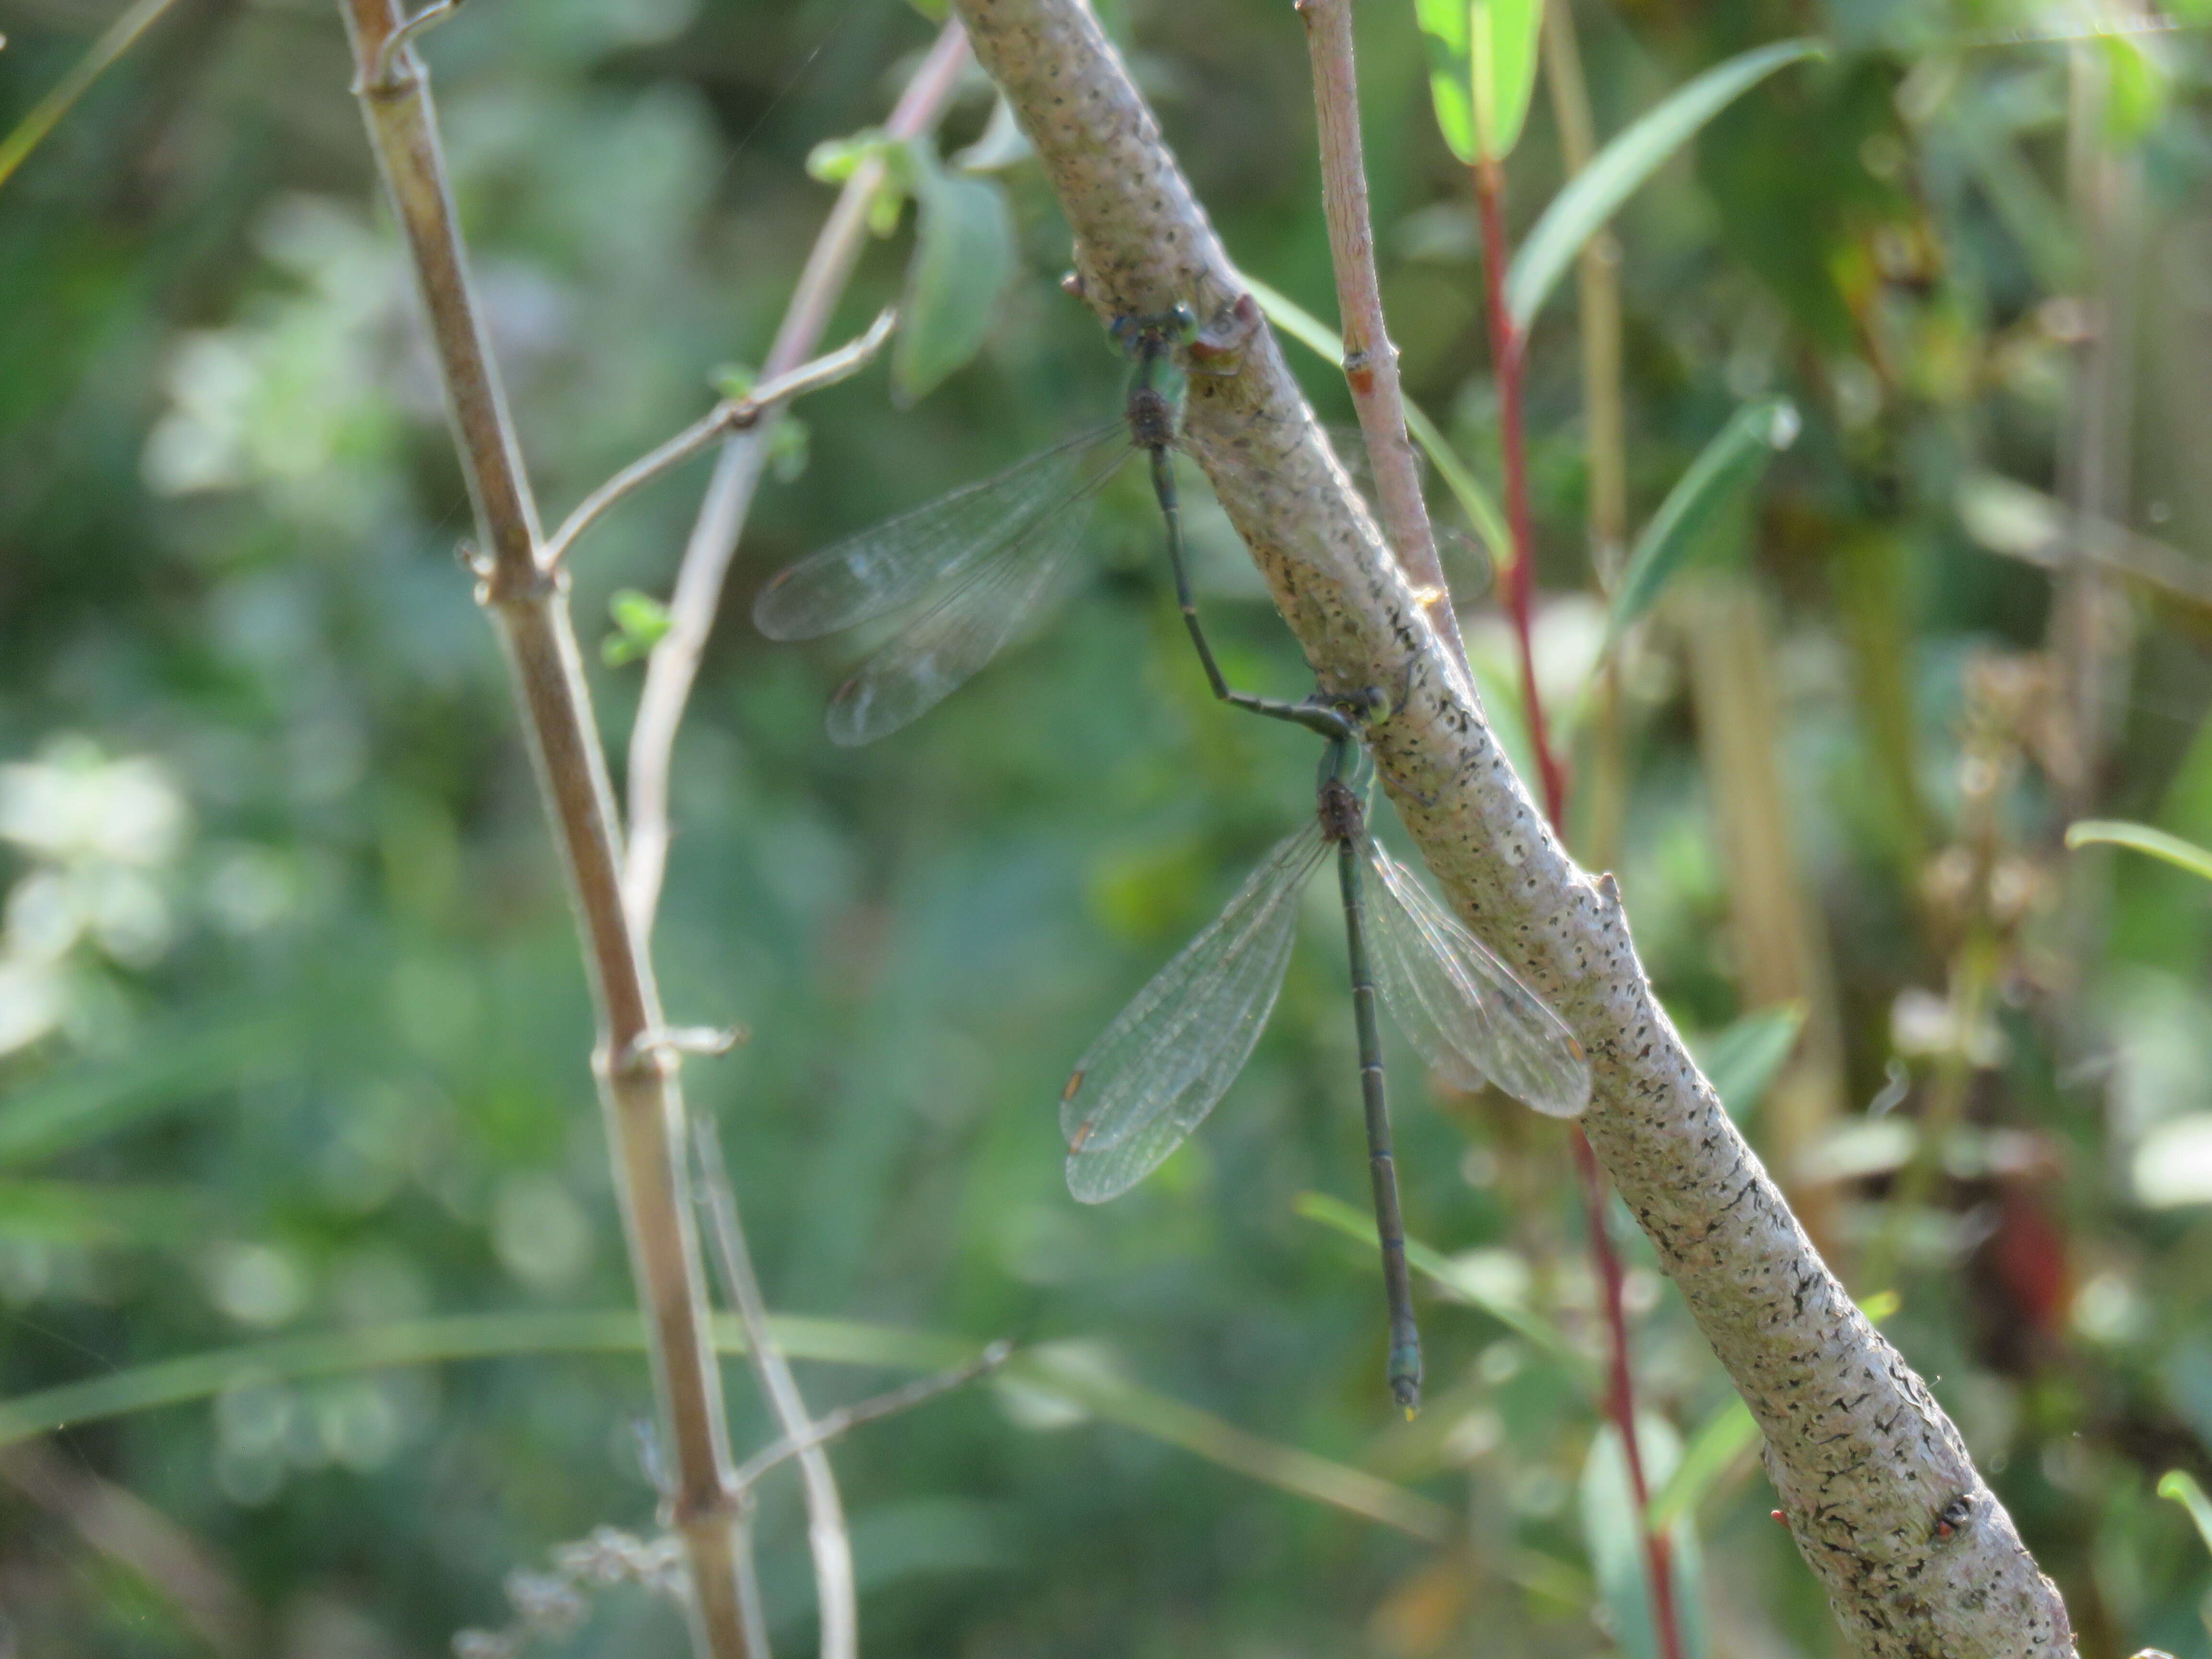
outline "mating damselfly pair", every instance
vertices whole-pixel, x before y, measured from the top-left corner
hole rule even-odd
[[[1334,847],[1338,855],[1372,1189],[1390,1318],[1389,1386],[1409,1413],[1418,1402],[1422,1364],[1407,1272],[1376,1003],[1378,995],[1436,1074],[1461,1089],[1493,1083],[1544,1114],[1572,1117],[1586,1105],[1591,1079],[1583,1050],[1556,1014],[1373,839],[1364,813],[1371,769],[1363,730],[1390,712],[1379,693],[1283,702],[1231,689],[1209,647],[1192,599],[1170,454],[1177,436],[1171,358],[1196,332],[1188,310],[1164,318],[1126,319],[1114,330],[1137,360],[1121,417],[810,556],[771,581],[754,607],[761,629],[775,639],[814,638],[914,606],[915,615],[833,696],[827,720],[834,741],[860,744],[908,724],[984,666],[1060,592],[1091,501],[1133,449],[1148,454],[1179,605],[1212,690],[1222,702],[1310,728],[1326,741],[1313,822],[1277,846],[1213,922],[1145,987],[1078,1063],[1060,1103],[1070,1192],[1082,1201],[1103,1202],[1134,1187],[1189,1136],[1220,1100],[1250,1056],[1285,981],[1304,883]]]

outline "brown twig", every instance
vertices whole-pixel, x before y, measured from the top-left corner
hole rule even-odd
[[[725,1291],[744,1332],[748,1360],[782,1433],[781,1445],[799,1460],[808,1511],[810,1549],[815,1571],[821,1659],[858,1659],[857,1587],[849,1536],[835,1474],[821,1443],[826,1437],[808,1412],[787,1359],[774,1338],[766,1303],[746,1245],[714,1115],[702,1113],[693,1121],[698,1199],[705,1211]],[[748,1504],[757,1455],[732,1476],[732,1488],[742,1504]]]
[[[1688,1055],[1638,963],[1616,886],[1573,869],[1430,629],[1418,626],[1412,592],[1343,473],[1143,100],[1084,0],[954,0],[979,58],[1009,97],[1073,229],[1084,298],[1104,317],[1158,314],[1183,301],[1205,319],[1250,319],[1248,335],[1192,379],[1182,432],[1327,690],[1389,689],[1392,714],[1368,732],[1379,776],[1431,868],[1477,933],[1574,1029],[1591,1058],[1595,1087],[1585,1123],[1595,1150],[1766,1437],[1766,1462],[1793,1533],[1850,1638],[1869,1659],[1942,1651],[1975,1659],[2055,1659],[2073,1650],[2067,1613],[1923,1382],[1862,1316],[1819,1256]]]
[[[478,595],[497,629],[584,937],[586,962],[599,1027],[594,1064],[674,1468],[671,1522],[686,1541],[694,1592],[690,1602],[695,1650],[713,1659],[748,1659],[720,1376],[710,1343],[704,1275],[684,1187],[682,1099],[668,1058],[640,1038],[665,1030],[650,963],[621,902],[619,837],[612,797],[562,580],[538,565],[538,520],[470,284],[424,70],[404,42],[383,84],[375,72],[401,20],[392,0],[342,0],[371,143],[410,248],[483,548]]]
[[[580,537],[622,498],[696,455],[719,439],[754,427],[769,413],[796,398],[848,378],[871,360],[887,339],[896,319],[896,311],[886,307],[865,335],[788,373],[764,380],[750,392],[723,401],[685,429],[610,477],[576,507],[544,547],[538,562],[547,569],[557,568]]]
[[[628,774],[629,854],[623,878],[627,899],[641,934],[649,939],[663,884],[670,836],[669,788],[675,739],[720,604],[721,591],[779,416],[774,414],[726,441],[684,552],[669,606],[670,627],[651,652],[630,741]],[[768,378],[786,373],[813,353],[866,241],[870,209],[885,179],[884,161],[872,157],[862,161],[845,184],[802,270],[762,372]],[[897,102],[884,129],[893,141],[916,138],[930,131],[951,96],[969,53],[957,19],[949,20]]]
[[[1295,0],[1307,33],[1316,104],[1323,200],[1337,289],[1343,344],[1342,367],[1354,404],[1374,477],[1381,525],[1431,623],[1451,655],[1464,662],[1465,649],[1421,489],[1419,464],[1407,434],[1396,348],[1389,337],[1379,284],[1362,143],[1351,0]]]

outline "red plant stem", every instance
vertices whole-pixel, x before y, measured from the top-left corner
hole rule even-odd
[[[1522,356],[1521,343],[1506,307],[1504,283],[1509,249],[1502,213],[1503,175],[1495,161],[1485,161],[1474,167],[1475,191],[1481,225],[1487,319],[1498,398],[1508,526],[1512,544],[1510,559],[1502,574],[1504,600],[1520,649],[1526,727],[1535,755],[1547,813],[1555,828],[1563,825],[1566,789],[1565,775],[1551,745],[1535,672],[1532,644],[1533,563],[1534,543],[1523,424]]]
[[[1522,343],[1507,309],[1504,286],[1510,253],[1503,217],[1504,179],[1497,161],[1486,158],[1473,169],[1483,247],[1486,313],[1498,398],[1502,456],[1511,556],[1502,575],[1504,601],[1518,647],[1528,732],[1535,756],[1547,814],[1556,830],[1564,827],[1568,781],[1550,739],[1535,674],[1532,629],[1534,542],[1525,441]],[[1587,1137],[1577,1127],[1571,1136],[1593,1255],[1597,1268],[1609,1346],[1606,1409],[1621,1439],[1647,1565],[1653,1620],[1662,1659],[1683,1659],[1668,1540],[1649,1524],[1650,1492],[1636,1428],[1632,1365],[1624,1297],[1624,1271],[1607,1225],[1607,1194],[1602,1172]]]

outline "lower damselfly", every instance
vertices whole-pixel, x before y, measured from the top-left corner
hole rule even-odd
[[[963,684],[1031,626],[1066,590],[1068,568],[1088,519],[1088,505],[1133,453],[1145,452],[1162,514],[1178,604],[1216,696],[1247,708],[1266,703],[1228,689],[1198,621],[1187,565],[1171,452],[1177,440],[1173,352],[1195,332],[1189,308],[1180,306],[1163,319],[1123,319],[1113,330],[1136,361],[1121,415],[991,476],[817,551],[778,574],[760,592],[752,612],[759,630],[774,640],[812,640],[915,606],[915,614],[833,694],[826,719],[830,737],[842,745],[860,745],[908,725]]]
[[[1128,1190],[1159,1165],[1206,1117],[1248,1061],[1285,982],[1303,885],[1332,847],[1336,852],[1347,942],[1371,1182],[1390,1322],[1389,1386],[1409,1414],[1419,1403],[1422,1360],[1407,1271],[1376,1006],[1377,994],[1431,1070],[1451,1086],[1472,1091],[1492,1083],[1542,1114],[1577,1116],[1589,1100],[1590,1069],[1581,1045],[1560,1019],[1373,838],[1365,819],[1371,768],[1360,737],[1361,706],[1317,700],[1267,710],[1299,721],[1327,737],[1314,819],[1273,849],[1219,915],[1146,985],[1078,1062],[1060,1101],[1069,1189],[1079,1200],[1101,1203]]]

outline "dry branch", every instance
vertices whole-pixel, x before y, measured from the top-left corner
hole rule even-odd
[[[1851,1304],[1689,1057],[1638,963],[1616,888],[1572,866],[1507,762],[1337,463],[1269,335],[1119,60],[1080,0],[956,0],[976,55],[1009,96],[1073,228],[1083,294],[1101,315],[1157,314],[1185,301],[1209,325],[1194,364],[1184,434],[1326,689],[1388,688],[1398,710],[1372,734],[1380,775],[1431,867],[1475,930],[1567,1019],[1593,1057],[1596,1089],[1585,1125],[1601,1160],[1766,1436],[1766,1462],[1793,1534],[1859,1651],[1884,1658],[2026,1659],[2073,1652],[2068,1616],[1923,1383]]]

